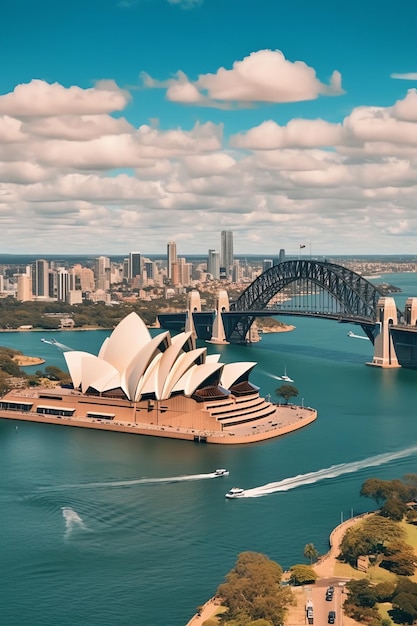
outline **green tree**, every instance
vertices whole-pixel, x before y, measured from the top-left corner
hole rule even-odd
[[[305,545],[303,553],[304,557],[310,561],[311,565],[314,559],[314,561],[318,559],[319,554],[315,547],[313,543],[309,543]]]
[[[54,381],[58,381],[62,382],[71,380],[69,374],[66,372],[62,371],[59,367],[55,366],[48,366],[46,367],[45,368],[45,374],[47,378]]]
[[[392,601],[393,608],[400,610],[403,614],[404,618],[403,624],[405,620],[406,621],[411,624],[417,619],[417,596],[413,594],[405,592],[402,592],[397,595],[395,595]]]
[[[299,391],[298,390],[295,386],[291,385],[282,385],[281,387],[277,388],[275,392],[277,396],[282,398],[284,399],[286,404],[288,404],[288,401],[293,397],[295,397],[299,395]]]
[[[396,584],[392,581],[384,581],[379,583],[375,586],[375,590],[377,598],[377,602],[386,602],[391,601],[394,594],[396,588]]]
[[[360,493],[361,496],[372,498],[378,505],[385,500],[388,496],[390,492],[389,481],[385,481],[380,479],[374,478],[370,478],[365,481],[362,486]]]
[[[236,620],[238,624],[246,624],[252,621],[262,619],[269,620],[273,626],[277,626],[283,622],[285,608],[292,600],[292,594],[290,588],[281,586],[282,569],[279,565],[262,554],[254,552],[244,552],[239,555],[235,565],[226,577],[226,582],[219,586],[217,593],[223,600],[223,604],[229,609],[222,619],[226,624],[231,620]]]
[[[377,594],[374,586],[373,587],[368,579],[361,579],[359,580],[351,580],[346,583],[346,587],[348,594],[346,602],[349,604],[353,604],[362,607],[373,608],[377,601]]]
[[[393,496],[390,496],[381,508],[380,513],[381,515],[390,519],[394,521],[401,521],[404,517],[407,512],[407,505],[401,500],[397,497]]]
[[[384,554],[386,544],[391,541],[404,539],[405,533],[401,526],[389,519],[375,514],[363,520],[362,523],[348,529],[345,534],[340,545],[340,554],[342,559],[355,567],[358,557],[363,555],[378,554]]]
[[[290,566],[290,583],[294,585],[299,585],[310,584],[314,583],[317,579],[317,575],[313,568],[310,565],[302,564]]]
[[[415,569],[415,554],[413,548],[409,545],[402,541],[397,540],[395,541],[389,542],[385,548],[384,557],[380,564],[380,566],[400,576],[413,576]]]

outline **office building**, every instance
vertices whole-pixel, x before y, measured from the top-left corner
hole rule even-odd
[[[102,256],[96,259],[95,268],[95,272],[94,272],[96,284],[96,289],[100,289],[106,291],[110,289],[110,258]]]
[[[142,255],[138,252],[131,252],[129,253],[128,276],[129,280],[133,280],[136,276],[140,276],[142,271]]]
[[[285,253],[285,249],[280,249],[279,254],[279,263],[285,262],[286,258],[284,257],[286,257]]]
[[[32,284],[31,277],[27,274],[19,274],[17,278],[17,290],[16,299],[21,302],[29,301],[32,300]]]
[[[267,271],[269,269],[273,266],[273,260],[271,259],[264,259],[263,262],[263,272]]]
[[[172,266],[177,263],[177,254],[176,243],[172,241],[170,241],[167,245],[167,275],[168,279],[172,282]]]
[[[37,297],[42,298],[49,298],[49,264],[46,260],[38,259],[33,264],[31,268],[32,286],[32,294]]]
[[[242,269],[240,265],[240,261],[237,259],[233,261],[232,274],[232,282],[237,283],[241,282],[242,273]]]
[[[219,280],[220,276],[220,253],[215,250],[211,249],[208,251],[207,272],[211,274],[214,280]]]
[[[227,276],[228,276],[233,265],[233,259],[234,261],[233,252],[233,231],[221,231],[221,246],[220,263],[221,267],[225,268]]]
[[[63,268],[59,268],[57,272],[57,300],[62,302],[66,302],[70,289],[70,274],[67,270]]]

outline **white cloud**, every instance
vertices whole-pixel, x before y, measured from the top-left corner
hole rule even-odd
[[[332,124],[320,119],[315,120],[295,119],[289,122],[286,126],[281,126],[271,120],[263,122],[260,126],[253,128],[246,132],[234,136],[231,141],[232,147],[256,150],[275,149],[279,148],[298,147],[310,148],[320,146],[334,146],[341,142],[342,138],[342,130],[340,124]]]
[[[313,253],[334,253],[334,241],[338,240],[338,252],[364,251],[371,241],[384,249],[401,236],[402,250],[414,251],[417,232],[417,147],[416,90],[410,90],[405,97],[386,107],[356,106],[339,124],[322,119],[291,119],[285,124],[270,120],[225,139],[222,124],[196,123],[191,129],[173,128],[165,130],[151,124],[133,125],[123,117],[112,117],[110,108],[127,102],[116,89],[114,104],[107,83],[86,91],[78,86],[75,91],[56,84],[53,90],[55,107],[44,98],[50,86],[46,83],[35,87],[30,82],[15,99],[16,90],[0,98],[0,225],[0,245],[3,251],[16,252],[17,241],[22,251],[62,251],[70,239],[73,252],[123,253],[138,246],[146,253],[163,251],[170,238],[184,242],[183,254],[219,246],[219,231],[227,227],[235,231],[236,253],[266,252],[271,255],[278,246],[276,237],[282,237],[284,247],[296,246],[306,238],[313,240]],[[96,98],[101,89],[107,111],[102,111]],[[40,100],[33,97],[33,110],[29,94],[44,94]]]
[[[234,62],[231,70],[221,67],[213,74],[203,74],[195,81],[191,81],[184,72],[179,71],[175,78],[164,81],[157,81],[146,74],[142,75],[144,86],[151,88],[167,88],[166,95],[168,100],[189,104],[212,106],[235,103],[240,106],[251,106],[255,103],[273,103],[296,102],[316,99],[321,95],[336,96],[344,93],[341,84],[341,74],[337,71],[333,72],[328,84],[323,83],[317,78],[315,70],[302,61],[292,62],[286,59],[280,50],[261,50],[253,53],[241,60]]]
[[[397,101],[391,110],[393,116],[397,119],[407,121],[417,122],[417,89],[412,89],[407,92],[406,97],[402,100]]]
[[[417,80],[417,72],[412,72],[410,73],[393,73],[389,76],[394,79],[413,80]]]
[[[57,83],[49,84],[44,81],[34,79],[30,83],[17,85],[13,92],[0,96],[0,115],[8,115],[19,118],[23,117],[69,115],[97,114],[123,110],[130,99],[129,93],[119,88],[114,81],[101,81],[92,88],[88,89],[83,89],[77,86],[65,87]]]

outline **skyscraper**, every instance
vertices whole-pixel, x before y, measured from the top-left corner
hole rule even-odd
[[[141,276],[142,266],[142,258],[140,252],[129,252],[128,279],[133,280],[137,276]]]
[[[172,241],[170,241],[167,245],[167,276],[170,281],[172,278],[172,265],[177,262],[177,254],[176,243]]]
[[[219,280],[220,276],[220,255],[218,251],[211,249],[208,252],[207,272],[212,275],[214,280]]]
[[[57,272],[57,300],[62,302],[66,302],[70,289],[70,273],[64,268],[59,268]]]
[[[285,262],[285,249],[280,249],[279,254],[279,263]]]
[[[233,265],[233,259],[234,261],[233,252],[233,231],[221,231],[221,244],[220,265],[226,269],[227,276],[230,274],[230,270]]]
[[[95,268],[96,289],[100,289],[105,291],[110,288],[110,258],[102,256],[96,259]]]
[[[32,278],[32,295],[39,297],[49,297],[49,265],[47,261],[42,259],[38,259],[33,263],[32,268],[31,274]]]

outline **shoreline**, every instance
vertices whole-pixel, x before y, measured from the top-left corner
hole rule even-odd
[[[46,360],[38,357],[35,357],[23,355],[14,355],[13,360],[17,363],[19,367],[27,367],[44,364]]]
[[[14,410],[0,410],[0,419],[6,419],[27,422],[51,424],[63,426],[86,428],[104,431],[119,432],[141,435],[221,445],[235,445],[255,443],[279,437],[294,432],[311,424],[317,417],[317,411],[309,407],[299,407],[295,405],[277,405],[277,413],[283,421],[271,426],[267,424],[258,426],[255,432],[242,432],[237,434],[224,431],[200,431],[196,429],[139,422],[107,421],[94,418],[58,417],[42,414],[22,412]],[[292,412],[287,416],[288,410]],[[6,397],[1,398],[7,401]]]
[[[329,535],[329,549],[312,567],[318,576],[315,586],[321,580],[331,579],[333,584],[334,578],[341,578],[334,576],[334,568],[339,551],[340,544],[346,531],[365,517],[374,514],[367,512],[346,520],[334,528]],[[202,605],[200,613],[195,613],[185,626],[202,626],[205,620],[215,616],[222,605],[220,599],[215,595]],[[294,624],[305,623],[305,609],[304,602],[305,600],[304,587],[293,587],[293,592],[301,591],[302,599],[302,604],[301,608],[298,601],[296,605],[287,607],[287,611],[284,621],[284,626],[291,626]],[[359,623],[348,617],[343,611],[343,621],[346,625],[355,626]],[[284,581],[289,579],[289,574],[281,579]]]

